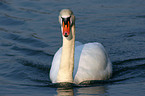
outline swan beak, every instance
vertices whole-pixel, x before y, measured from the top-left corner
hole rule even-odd
[[[67,23],[63,22],[63,36],[68,37],[70,33],[70,21],[67,21]]]

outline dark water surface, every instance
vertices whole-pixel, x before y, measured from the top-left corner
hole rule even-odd
[[[67,0],[0,0],[0,96],[48,96],[59,95],[80,96],[100,96],[98,95],[105,96],[145,96],[145,0],[71,0],[73,1]],[[96,82],[91,84],[87,87],[77,87],[75,86],[71,88],[67,89],[58,88],[54,86],[51,82],[49,78],[49,72],[53,56],[57,50],[61,45],[61,37],[60,26],[58,22],[58,17],[59,11],[63,8],[69,8],[73,10],[76,17],[76,40],[85,43],[97,41],[102,43],[105,47],[108,52],[113,63],[113,75],[111,79],[106,81]]]

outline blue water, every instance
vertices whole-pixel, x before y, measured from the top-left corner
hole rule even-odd
[[[145,0],[75,0],[71,1],[65,0],[0,0],[0,96],[51,96],[55,95],[80,96],[120,96],[144,96],[145,92]],[[112,62],[113,62],[113,74],[112,78],[106,81],[93,82],[89,85],[77,86],[73,86],[70,88],[59,88],[51,83],[49,76],[49,72],[51,65],[52,60],[55,53],[62,44],[62,40],[61,36],[60,27],[58,20],[59,11],[64,8],[68,8],[72,9],[76,17],[76,40],[85,43],[97,41],[103,44],[108,52]]]

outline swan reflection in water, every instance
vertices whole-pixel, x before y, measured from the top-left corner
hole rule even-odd
[[[107,94],[107,88],[108,90],[107,86],[94,86],[96,87],[92,86],[94,87],[87,87],[73,88],[58,88],[57,91],[57,96],[76,96],[77,95],[82,96],[89,95],[93,95],[97,96],[98,95],[99,96],[103,94]]]

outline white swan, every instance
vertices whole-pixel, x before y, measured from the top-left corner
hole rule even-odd
[[[75,42],[75,16],[74,16],[72,11],[68,9],[62,9],[59,16],[59,21],[61,25],[62,36],[63,38],[63,43],[62,47],[58,50],[54,56],[50,72],[50,78],[53,84],[54,83],[59,83],[63,82],[74,83],[78,84],[84,81],[93,80],[102,80],[109,79],[112,73],[112,65],[108,56],[104,48],[101,44],[96,42],[92,43],[83,44],[79,42]]]

